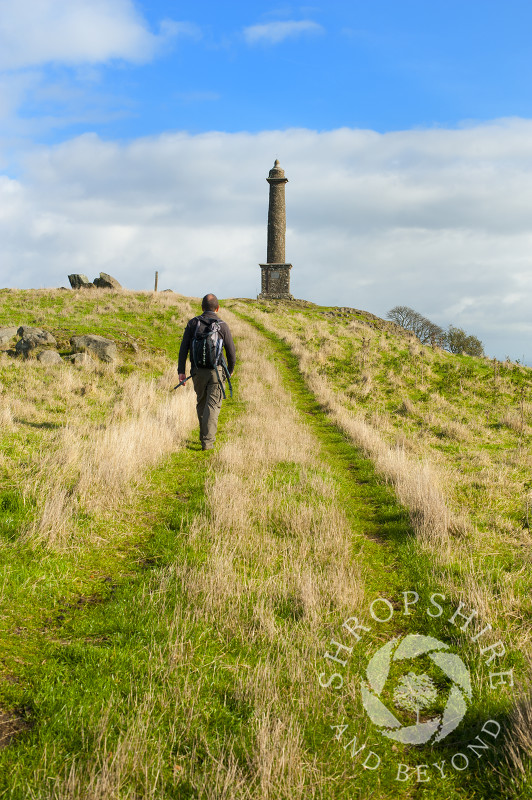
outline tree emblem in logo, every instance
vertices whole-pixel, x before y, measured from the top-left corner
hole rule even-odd
[[[471,699],[472,694],[469,670],[457,655],[441,651],[447,650],[449,646],[431,637],[411,633],[401,640],[396,637],[378,650],[369,661],[366,672],[367,681],[362,678],[361,685],[362,701],[365,709],[373,723],[381,728],[381,733],[388,738],[407,744],[423,744],[431,739],[438,743],[459,725],[467,709],[466,698]],[[451,682],[451,687],[443,713],[420,723],[420,712],[434,702],[438,694],[436,685],[427,674],[417,674],[411,671],[400,680],[393,694],[394,703],[400,708],[416,714],[416,725],[404,726],[384,704],[380,698],[388,678],[392,663],[408,659],[413,660],[426,654]]]

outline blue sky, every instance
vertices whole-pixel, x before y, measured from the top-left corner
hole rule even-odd
[[[162,284],[194,296],[213,290],[221,296],[254,296],[260,289],[259,263],[265,258],[266,174],[277,157],[287,172],[287,259],[293,263],[292,288],[296,296],[319,302],[364,308],[382,316],[395,304],[408,304],[443,325],[456,324],[481,337],[490,355],[532,360],[532,95],[530,91],[532,3],[485,0],[372,0],[307,5],[111,0],[0,0],[0,236],[3,243],[0,285],[23,287],[65,285],[67,272],[110,272],[131,289],[151,288],[155,268]]]
[[[377,0],[358,2],[330,2],[323,6],[284,6],[271,3],[170,2],[161,0],[148,3],[106,3],[121,9],[123,17],[156,39],[151,50],[139,41],[136,53],[124,47],[88,57],[70,55],[30,65],[43,71],[42,80],[26,97],[20,109],[24,118],[49,118],[50,129],[41,131],[40,140],[52,142],[91,129],[105,137],[130,138],[171,130],[204,131],[254,131],[293,127],[327,130],[341,127],[368,128],[382,132],[415,127],[454,126],[466,121],[512,116],[530,116],[532,99],[530,94],[532,6],[529,2],[502,2],[498,0]],[[29,9],[40,0],[24,0]],[[69,124],[68,118],[78,115],[82,120]]]

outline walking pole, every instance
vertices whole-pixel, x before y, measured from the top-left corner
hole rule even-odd
[[[189,376],[185,378],[185,380],[180,382],[175,386],[173,387],[172,391],[184,385],[192,376],[190,374]]]

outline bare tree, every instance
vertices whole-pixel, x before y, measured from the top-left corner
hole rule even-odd
[[[411,330],[412,323],[414,318],[417,314],[414,310],[406,306],[396,306],[387,313],[387,317],[395,322],[399,325],[407,330]]]
[[[388,312],[387,317],[395,322],[405,329],[415,334],[419,339],[421,343],[441,346],[445,340],[445,331],[437,325],[422,315],[411,308],[406,306],[396,306]]]

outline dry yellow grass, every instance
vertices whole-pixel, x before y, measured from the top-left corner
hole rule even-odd
[[[33,359],[23,360],[0,354],[0,365],[10,389],[0,385],[0,422],[15,448],[12,459],[19,458],[23,465],[6,464],[17,476],[17,488],[25,498],[35,498],[36,514],[22,537],[29,543],[57,549],[80,544],[80,529],[76,519],[80,512],[109,517],[128,500],[146,468],[155,464],[167,454],[180,447],[191,429],[197,424],[193,392],[189,386],[171,394],[171,387],[177,383],[176,367],[162,354],[141,349],[131,359],[140,372],[125,374],[113,364],[91,362],[81,369],[67,362],[60,366],[46,367]],[[157,309],[175,308],[176,338],[193,312],[189,300],[171,293],[146,296],[146,302],[152,307],[156,325]],[[124,326],[128,324],[127,314],[138,310],[139,296],[130,292],[115,293],[103,290],[98,296],[106,312],[125,315]],[[76,314],[76,303],[84,302],[84,295],[59,295],[65,300],[62,315]],[[34,322],[46,326],[47,312],[37,309],[33,315]],[[53,297],[58,291],[34,292],[36,297]],[[162,377],[155,379],[146,377],[146,370],[162,372]],[[86,522],[82,533],[84,538],[91,537],[90,522]],[[130,338],[124,330],[119,341],[125,346]],[[101,318],[94,312],[96,333]]]
[[[261,574],[234,572],[235,560],[243,566],[251,560],[251,553],[260,556],[261,563],[272,567],[277,561],[282,547],[283,563],[275,582],[263,597],[261,618],[264,625],[273,602],[285,599],[299,604],[306,618],[315,619],[315,606],[322,608],[331,599],[336,606],[348,611],[353,601],[352,588],[348,598],[341,586],[360,586],[360,578],[349,557],[351,546],[349,528],[340,510],[334,507],[334,490],[327,476],[327,468],[318,457],[316,440],[300,421],[274,366],[266,357],[262,338],[233,317],[231,325],[239,339],[239,369],[246,414],[238,422],[238,430],[213,458],[213,483],[206,489],[211,511],[208,518],[196,521],[198,536],[220,531],[220,538],[212,542],[212,558],[199,583],[195,582],[189,591],[204,592],[208,603],[228,603],[226,623],[230,624],[232,599],[245,596],[251,586],[261,584]],[[296,475],[287,482],[285,477],[277,481],[269,475],[276,465],[294,467]],[[314,502],[294,503],[293,493],[315,498]],[[272,528],[283,532],[283,540],[271,533]],[[325,568],[333,558],[336,566],[332,571]],[[315,570],[309,575],[312,562]]]
[[[427,456],[422,460],[408,455],[403,447],[390,447],[380,431],[387,428],[385,422],[378,427],[369,423],[360,413],[354,412],[345,406],[342,396],[338,395],[327,380],[316,371],[313,353],[306,349],[297,336],[279,329],[278,325],[271,322],[268,314],[260,314],[260,322],[285,340],[299,359],[301,369],[307,380],[309,387],[337,425],[373,460],[378,470],[394,484],[400,502],[411,511],[413,524],[423,542],[432,542],[439,552],[450,547],[449,532],[462,524],[450,509],[444,493],[445,478],[437,473]],[[414,407],[411,402],[405,400],[405,413],[414,413]],[[381,419],[378,415],[373,418],[374,422]]]
[[[512,710],[509,729],[510,727],[511,734],[506,741],[506,755],[508,762],[512,769],[517,770],[524,775],[526,774],[525,763],[527,758],[532,752],[532,697],[529,686],[524,686],[521,697]]]
[[[126,380],[124,394],[118,405],[117,414],[121,419],[115,422],[112,409],[109,423],[97,426],[87,422],[80,424],[72,421],[57,433],[51,442],[48,452],[42,453],[24,490],[39,497],[39,509],[35,519],[25,534],[27,541],[57,548],[71,544],[75,529],[74,516],[81,510],[109,514],[124,502],[130,500],[135,487],[134,481],[140,480],[144,469],[156,463],[165,455],[180,447],[190,431],[197,423],[193,394],[190,390],[170,396],[168,386],[175,377],[172,373],[165,382],[164,391],[157,391],[155,381],[143,382],[136,377]]]

